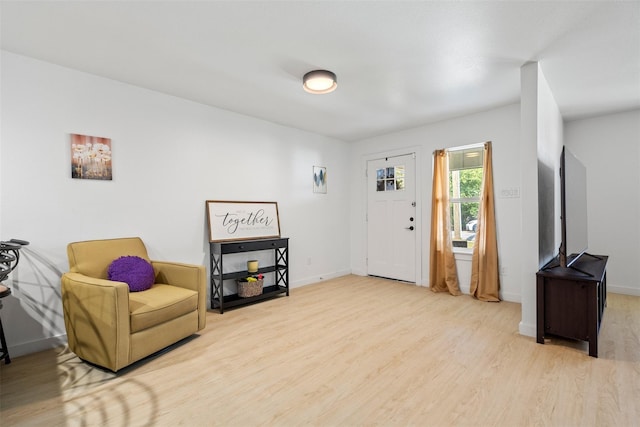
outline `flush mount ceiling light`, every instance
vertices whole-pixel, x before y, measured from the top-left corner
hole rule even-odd
[[[337,82],[336,75],[332,72],[325,70],[315,70],[307,73],[303,76],[303,87],[305,91],[314,94],[324,94],[329,93],[335,90],[337,86]]]

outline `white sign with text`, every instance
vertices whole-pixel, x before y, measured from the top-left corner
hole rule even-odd
[[[244,202],[207,200],[206,204],[209,227],[209,238],[210,242],[272,238],[280,238],[280,231],[277,202]]]

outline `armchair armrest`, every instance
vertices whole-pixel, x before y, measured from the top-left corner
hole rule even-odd
[[[130,332],[129,289],[126,283],[112,281],[90,277],[79,273],[65,273],[62,277],[62,297],[64,318],[69,346],[72,351],[82,358],[115,371],[129,363],[130,342],[129,338]]]
[[[174,262],[156,261],[150,261],[156,272],[156,282],[177,286],[199,292],[206,289],[206,284],[204,267],[200,265],[187,264]]]
[[[156,282],[180,287],[192,290],[198,292],[199,331],[206,326],[206,313],[207,309],[206,296],[206,271],[203,265],[187,264],[174,262],[156,261],[150,261],[156,272]]]

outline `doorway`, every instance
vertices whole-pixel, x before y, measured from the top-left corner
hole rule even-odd
[[[419,221],[416,215],[416,153],[395,156],[375,159],[367,161],[367,274],[409,282],[416,283],[416,246]]]

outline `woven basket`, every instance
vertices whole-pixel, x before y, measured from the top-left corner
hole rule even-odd
[[[243,298],[255,296],[262,294],[263,284],[263,279],[258,280],[250,282],[245,282],[237,281],[238,289],[238,296]]]

